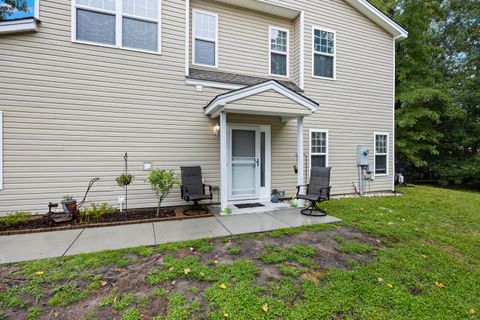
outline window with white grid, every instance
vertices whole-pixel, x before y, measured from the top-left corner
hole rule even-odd
[[[311,168],[316,167],[328,167],[328,130],[320,130],[312,129],[310,132],[310,162]]]
[[[330,78],[334,80],[335,76],[336,42],[336,36],[335,32],[331,31],[321,28],[313,28],[313,76],[315,77]]]
[[[382,133],[376,133],[375,136],[375,175],[388,175],[388,134]]]
[[[214,13],[193,9],[193,19],[192,23],[193,27],[192,31],[193,39],[193,63],[195,64],[216,67],[217,65],[217,47],[218,37],[217,33],[218,27],[218,15]]]
[[[74,11],[72,14],[72,24],[73,40],[81,42],[111,46],[129,49],[152,52],[160,52],[160,39],[161,35],[160,12],[161,0],[74,0]]]
[[[270,54],[270,74],[280,76],[288,76],[288,67],[289,63],[288,58],[288,42],[289,44],[288,37],[289,33],[288,30],[278,28],[274,27],[270,27],[270,48],[269,46]]]

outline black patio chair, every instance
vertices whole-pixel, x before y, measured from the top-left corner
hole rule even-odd
[[[317,204],[325,201],[330,200],[330,192],[331,188],[330,183],[330,176],[331,168],[319,167],[313,167],[311,171],[309,184],[297,186],[297,193],[296,197],[297,199],[309,201],[310,205],[307,207],[301,210],[301,214],[312,216],[324,216],[328,213],[317,207]],[[301,194],[301,187],[306,187],[306,194]],[[314,214],[314,211],[320,213],[318,214]]]
[[[202,213],[207,214],[209,211],[207,207],[199,205],[199,201],[206,200],[211,200],[213,197],[212,186],[203,184],[201,168],[199,165],[194,167],[181,167],[181,178],[182,176],[181,195],[182,199],[188,202],[193,201],[193,206],[185,210],[184,213],[186,215],[192,215],[196,214],[201,215]],[[208,187],[208,195],[206,192],[206,187]]]

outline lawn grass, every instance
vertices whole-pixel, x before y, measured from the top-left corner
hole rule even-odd
[[[164,319],[171,320],[194,319],[397,319],[480,319],[480,193],[423,186],[402,189],[401,197],[358,198],[334,200],[321,205],[332,215],[344,220],[336,225],[306,227],[276,231],[259,235],[168,244],[150,248],[138,248],[13,264],[4,266],[5,281],[12,279],[8,286],[0,289],[0,318],[48,319],[57,313],[60,319],[67,310],[75,310],[75,318],[96,319]],[[332,254],[347,262],[340,267],[324,268],[322,243],[301,243],[313,233],[327,235],[327,242],[332,244]],[[340,230],[360,230],[366,236],[359,238],[337,235]],[[258,248],[241,246],[246,240],[264,243]]]

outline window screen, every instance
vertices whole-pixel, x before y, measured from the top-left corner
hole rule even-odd
[[[104,44],[115,45],[116,34],[115,27],[115,15],[102,13],[81,9],[77,9],[76,26],[76,36],[77,40],[80,40]]]
[[[151,51],[158,51],[158,28],[157,23],[124,17],[123,22],[122,28],[123,36],[122,43],[124,47],[146,50]]]

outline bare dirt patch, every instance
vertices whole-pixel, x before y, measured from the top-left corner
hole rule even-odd
[[[123,313],[130,308],[136,308],[146,320],[158,316],[166,316],[169,311],[169,300],[172,295],[179,293],[184,296],[187,302],[196,304],[195,316],[200,319],[208,319],[211,308],[208,301],[202,293],[213,284],[212,280],[207,281],[182,275],[175,279],[163,281],[153,286],[145,281],[150,270],[165,270],[165,257],[168,255],[180,261],[192,256],[197,257],[204,266],[211,268],[241,260],[250,260],[259,270],[253,282],[263,288],[269,288],[280,280],[287,277],[281,268],[288,268],[299,271],[297,275],[288,275],[289,279],[293,279],[299,291],[298,296],[302,297],[301,282],[305,280],[321,285],[323,276],[332,268],[352,268],[351,259],[356,260],[359,264],[363,264],[374,258],[376,249],[382,246],[381,242],[357,229],[348,227],[341,227],[324,231],[306,231],[297,234],[274,237],[268,234],[212,239],[206,249],[202,247],[158,251],[155,247],[151,255],[144,256],[133,250],[122,257],[130,262],[121,267],[103,266],[91,269],[80,274],[72,275],[73,279],[79,283],[79,290],[88,290],[88,296],[69,305],[52,306],[47,303],[52,296],[52,288],[72,280],[51,281],[42,284],[43,296],[35,301],[27,292],[20,291],[20,298],[26,301],[30,301],[30,305],[22,307],[7,306],[4,311],[7,319],[25,318],[26,311],[33,306],[43,309],[38,319],[82,319],[89,315],[94,319],[120,319]],[[266,263],[260,258],[268,247],[288,250],[294,246],[314,248],[314,254],[307,257],[314,264],[306,266],[298,261],[289,260],[272,263]],[[28,279],[19,277],[16,273],[22,265],[0,266],[0,304],[3,294],[11,287],[27,285]],[[370,252],[362,254],[348,254],[335,249],[343,241],[352,241],[373,247]],[[134,295],[128,304],[123,307],[101,306],[101,302],[112,294],[120,299],[126,295]],[[100,287],[88,289],[92,276],[96,276],[107,283]]]

